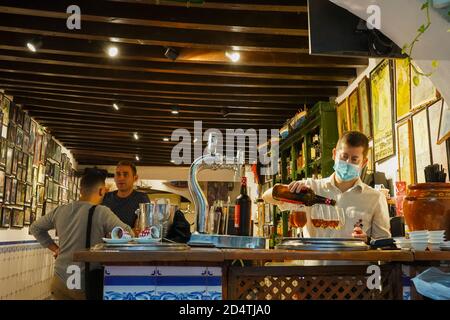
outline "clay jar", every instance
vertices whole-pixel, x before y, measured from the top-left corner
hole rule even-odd
[[[450,237],[450,183],[418,183],[409,186],[408,194],[405,198],[403,205],[404,217],[410,231],[425,230],[446,230],[446,237],[448,241]]]

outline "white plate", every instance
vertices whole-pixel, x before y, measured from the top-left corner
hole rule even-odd
[[[103,238],[102,239],[103,241],[109,244],[123,244],[128,243],[131,239],[124,238],[120,239]]]
[[[138,243],[144,244],[147,243],[151,243],[160,242],[160,239],[150,238],[133,238],[134,241]]]

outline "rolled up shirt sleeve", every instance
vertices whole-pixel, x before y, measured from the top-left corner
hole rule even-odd
[[[55,223],[56,209],[50,212],[44,216],[34,222],[30,227],[30,232],[42,246],[48,248],[51,244],[55,244],[54,240],[51,237],[48,232],[50,230],[55,229]]]
[[[389,211],[386,199],[384,195],[380,193],[380,195],[377,200],[374,206],[373,211],[373,215],[371,228],[371,232],[367,235],[374,239],[387,238],[391,238],[390,226],[390,222]]]

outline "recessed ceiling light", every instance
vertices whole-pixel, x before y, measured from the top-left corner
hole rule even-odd
[[[137,154],[135,157],[136,161],[140,161],[140,158]]]
[[[29,42],[26,44],[28,49],[33,52],[36,52],[37,50],[34,44],[30,42]]]
[[[115,103],[114,101],[113,106],[115,110],[119,110],[119,105],[116,101]]]
[[[134,135],[133,135],[135,140],[138,140],[139,138],[137,131],[136,133],[135,131]]]
[[[168,142],[169,140],[170,139],[166,137],[162,139],[164,140],[162,141]]]
[[[179,114],[179,112],[178,108],[174,107],[173,109],[172,107],[171,113],[175,115]]]
[[[232,62],[236,62],[240,60],[240,53],[238,52],[233,51],[231,52],[226,52],[225,54]]]
[[[108,49],[108,55],[111,57],[116,57],[118,55],[119,51],[117,47],[115,46],[110,46]]]

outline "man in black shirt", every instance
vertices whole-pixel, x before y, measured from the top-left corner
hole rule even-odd
[[[139,203],[148,203],[150,198],[144,193],[134,190],[134,184],[138,179],[136,167],[134,163],[127,161],[120,161],[117,166],[114,177],[115,182],[118,190],[112,192],[108,192],[105,196],[102,204],[108,207],[119,217],[121,221],[133,228],[135,227],[137,217],[135,212],[139,207]]]

